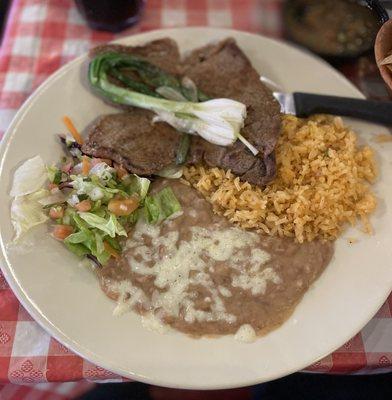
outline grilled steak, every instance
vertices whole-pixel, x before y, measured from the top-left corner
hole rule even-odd
[[[83,144],[82,151],[87,154],[102,158],[108,158],[122,165],[131,172],[141,175],[151,175],[161,170],[166,166],[173,163],[175,159],[180,137],[177,131],[165,123],[160,123],[152,124],[153,113],[151,112],[139,109],[134,109],[130,112],[118,113],[101,117],[92,128],[89,134],[88,140]]]
[[[273,151],[279,134],[281,121],[280,114],[280,107],[273,97],[269,89],[261,83],[259,75],[252,66],[249,60],[237,45],[233,39],[227,39],[216,45],[209,45],[194,51],[185,59],[183,73],[191,78],[201,90],[211,97],[225,97],[240,101],[247,106],[247,116],[244,127],[241,133],[260,151],[260,156],[254,157],[239,140],[230,147],[223,147],[215,146],[199,138],[194,138],[188,162],[193,163],[203,161],[210,166],[216,166],[226,169],[231,169],[234,174],[251,183],[262,186],[272,180],[275,174],[275,162]]]
[[[177,44],[173,39],[165,38],[150,42],[143,46],[127,46],[114,44],[110,45],[103,45],[95,47],[90,53],[90,57],[94,57],[96,55],[107,52],[115,52],[119,53],[132,54],[144,59],[172,74],[179,74],[181,62]]]
[[[101,117],[92,127],[87,140],[82,147],[83,152],[94,157],[109,158],[122,165],[131,172],[141,175],[152,175],[174,162],[179,142],[180,136],[176,130],[165,123],[152,124],[153,113],[147,110],[130,107],[120,106],[128,110],[128,112],[113,114]],[[180,57],[177,45],[173,40],[167,38],[148,43],[144,46],[138,46],[134,47],[118,45],[106,45],[98,46],[89,53],[92,57],[103,52],[118,52],[129,53],[139,56],[165,70],[173,74],[178,74],[180,65]]]
[[[203,162],[210,166],[216,166],[230,170],[242,179],[254,184],[262,186],[272,180],[275,174],[275,160],[273,152],[280,129],[280,116],[278,103],[274,100],[270,91],[260,82],[258,73],[254,70],[246,56],[238,47],[233,39],[227,39],[215,45],[211,45],[195,50],[181,63],[176,43],[169,39],[162,39],[140,47],[128,47],[116,45],[101,46],[93,50],[92,55],[105,51],[128,52],[139,56],[171,73],[189,76],[204,93],[213,98],[220,97],[232,98],[247,105],[247,116],[242,133],[261,153],[255,157],[239,140],[233,146],[223,147],[214,145],[196,136],[192,138],[187,164]],[[108,158],[122,164],[131,172],[143,175],[153,174],[175,161],[180,135],[166,123],[151,124],[152,112],[128,107],[129,112],[107,116],[100,119],[90,132],[88,139],[82,149],[86,154]]]

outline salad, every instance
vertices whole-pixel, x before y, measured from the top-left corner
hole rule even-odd
[[[57,165],[46,166],[41,157],[37,156],[26,161],[15,172],[13,186],[10,194],[14,197],[11,207],[11,217],[16,233],[16,240],[33,227],[49,220],[51,221],[51,233],[54,238],[63,242],[66,248],[80,257],[88,257],[98,265],[105,265],[111,257],[118,258],[122,249],[121,238],[127,237],[127,233],[140,218],[144,218],[148,223],[155,224],[181,211],[181,207],[171,188],[167,187],[154,194],[149,193],[151,180],[131,174],[122,166],[114,163],[108,159],[92,158],[81,153],[82,138],[68,117],[64,117],[64,121],[71,135],[59,136],[67,152]]]

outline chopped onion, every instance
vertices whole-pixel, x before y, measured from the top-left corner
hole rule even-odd
[[[71,195],[67,201],[68,204],[72,206],[74,206],[80,202],[79,197],[75,194]]]

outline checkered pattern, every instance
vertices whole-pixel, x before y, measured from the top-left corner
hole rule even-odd
[[[94,385],[93,383],[86,381],[79,381],[77,382],[53,383],[42,383],[31,385],[23,385],[7,384],[0,387],[0,400],[71,400],[81,395],[91,389]]]
[[[62,65],[95,45],[115,38],[113,34],[89,30],[75,8],[71,0],[14,0],[0,53],[0,135],[5,131],[16,111],[29,94],[46,78]],[[113,374],[78,357],[44,332],[31,318],[19,303],[0,274],[0,382],[26,385],[34,383],[86,380],[122,380]],[[234,28],[279,37],[281,33],[279,13],[281,0],[148,0],[142,23],[120,34],[124,35],[164,27],[205,25]],[[346,373],[392,370],[392,295],[369,324],[343,347],[309,368],[312,371]],[[31,388],[24,386],[5,385],[0,395],[1,399],[23,399]],[[34,398],[66,399],[67,386],[54,386],[50,386],[58,391],[49,397],[46,391],[41,398],[39,392],[46,388],[38,385],[34,386]],[[67,387],[76,390],[71,383]],[[35,345],[31,345],[33,337]]]

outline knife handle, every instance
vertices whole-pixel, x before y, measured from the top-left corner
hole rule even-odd
[[[392,125],[392,102],[379,101],[350,98],[335,96],[311,94],[299,92],[295,92],[293,95],[296,112],[296,115],[300,117],[306,117],[315,114],[322,113],[345,116],[352,117],[383,124]]]

